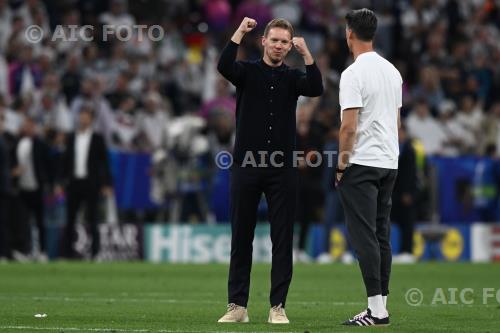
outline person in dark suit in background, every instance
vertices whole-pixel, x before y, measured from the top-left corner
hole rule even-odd
[[[297,151],[303,155],[298,158],[298,170],[299,172],[297,210],[297,221],[300,227],[299,230],[298,247],[294,253],[294,259],[298,262],[311,262],[311,258],[307,252],[306,247],[307,240],[311,223],[318,220],[318,208],[321,204],[323,200],[322,191],[322,170],[318,165],[323,162],[317,157],[322,148],[323,127],[313,118],[313,109],[307,105],[303,105],[297,109],[297,135],[296,139]]]
[[[65,256],[69,258],[75,258],[73,246],[75,238],[75,222],[80,207],[85,203],[86,213],[86,220],[90,225],[92,237],[92,258],[96,258],[99,252],[98,211],[98,205],[100,194],[107,195],[111,194],[112,179],[109,165],[107,148],[103,137],[92,130],[94,111],[90,106],[84,105],[78,114],[79,120],[77,131],[69,135],[63,156],[60,183],[66,186],[67,216],[67,221],[65,235]]]
[[[400,254],[393,257],[393,263],[411,263],[416,261],[413,255],[413,240],[414,226],[417,214],[416,207],[416,203],[418,187],[418,183],[416,159],[416,154],[411,139],[408,135],[405,126],[402,124],[399,130],[400,154],[399,159],[398,174],[395,184],[392,197],[393,205],[391,217],[393,221],[399,225],[400,229],[400,233],[401,247]]]
[[[7,244],[8,237],[7,236],[7,199],[10,188],[10,173],[9,152],[7,144],[3,134],[4,114],[0,111],[0,260],[4,260],[10,257],[10,255]]]
[[[23,239],[24,248],[31,252],[32,244],[30,222],[31,217],[34,217],[38,231],[39,251],[33,252],[33,258],[44,262],[48,260],[47,253],[47,246],[44,213],[44,194],[47,187],[53,185],[53,177],[48,146],[45,143],[36,133],[36,122],[30,117],[25,117],[20,138],[15,148],[13,163],[13,175],[15,179],[23,209],[22,213],[24,222],[22,227],[24,231],[21,235]]]

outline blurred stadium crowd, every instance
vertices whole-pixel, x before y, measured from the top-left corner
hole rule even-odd
[[[396,1],[374,0],[156,0],[133,1],[117,0],[0,0],[0,105],[1,161],[11,161],[0,166],[1,215],[3,221],[19,220],[24,211],[19,193],[23,190],[22,173],[27,170],[15,162],[22,138],[37,136],[48,148],[46,176],[38,178],[37,188],[45,194],[45,206],[65,198],[57,183],[60,161],[68,135],[75,131],[81,108],[90,109],[94,115],[94,130],[103,136],[110,151],[151,154],[151,200],[161,208],[147,212],[118,211],[119,221],[202,221],[217,220],[210,208],[210,198],[219,194],[209,187],[219,172],[213,164],[213,157],[221,150],[231,150],[234,138],[235,90],[216,71],[218,54],[244,16],[255,18],[260,29],[244,38],[240,51],[241,59],[261,57],[260,36],[266,23],[273,17],[284,17],[293,24],[298,35],[304,36],[323,74],[325,93],[321,98],[300,98],[297,112],[298,150],[336,150],[340,123],[338,93],[339,74],[352,62],[345,41],[344,15],[351,8],[369,7],[377,13],[379,21],[376,43],[377,50],[395,64],[404,78],[404,90],[402,115],[415,152],[418,176],[415,187],[425,189],[425,160],[426,156],[498,155],[500,147],[500,7],[499,1],[400,0]],[[342,221],[340,207],[333,185],[331,170],[301,166],[300,207],[299,219],[304,226],[310,221]],[[158,42],[134,34],[124,42],[113,36],[104,42],[100,27],[105,24],[131,27],[135,24],[160,25],[165,36]],[[58,25],[69,35],[69,25],[87,25],[93,26],[91,38],[54,38]],[[41,27],[45,38],[39,43],[28,43],[25,31],[31,24]],[[287,61],[291,66],[304,66],[296,53],[290,55]],[[429,219],[424,203],[420,219]],[[180,206],[175,209],[168,203],[178,200]]]

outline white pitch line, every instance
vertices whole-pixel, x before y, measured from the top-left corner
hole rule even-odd
[[[65,327],[47,327],[25,326],[0,326],[0,329],[23,330],[48,331],[62,331],[85,332],[114,332],[137,333],[142,333],[146,332],[155,333],[181,333],[179,332],[188,333],[237,333],[248,332],[246,331],[218,331],[196,330],[175,330],[161,329],[157,330],[151,329],[134,329],[112,328],[87,328]],[[265,331],[268,333],[298,333],[298,331],[278,331],[280,332]]]
[[[198,300],[180,299],[158,299],[136,298],[111,298],[79,297],[51,296],[31,296],[25,295],[1,296],[0,294],[0,299],[4,300],[25,299],[40,301],[53,301],[76,302],[122,303],[156,303],[179,304],[225,304],[224,301]],[[362,302],[342,302],[320,301],[298,301],[292,303],[299,305],[310,305],[325,304],[333,306],[360,305],[366,304]]]
[[[64,302],[85,302],[108,303],[150,303],[173,304],[213,304],[225,306],[225,302],[222,300],[218,301],[210,300],[180,299],[159,299],[137,298],[112,298],[81,297],[57,296],[33,296],[16,294],[8,296],[0,294],[0,300],[7,300],[11,301],[16,299],[23,300],[45,301]],[[296,305],[323,305],[336,307],[349,306],[363,306],[367,304],[364,302],[352,302],[330,301],[290,301],[289,303]],[[469,308],[478,307],[485,308],[498,307],[500,303],[490,302],[493,304],[455,304],[451,305],[441,304],[421,304],[415,307],[416,308],[428,307],[439,308],[443,306],[459,308]]]

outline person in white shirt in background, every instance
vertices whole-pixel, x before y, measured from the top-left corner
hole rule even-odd
[[[139,130],[138,116],[136,112],[136,103],[134,97],[128,96],[121,101],[118,107],[114,112],[113,117],[113,122],[111,126],[111,135],[110,148],[118,150],[131,152],[136,151],[139,143],[138,137],[140,128]]]
[[[339,193],[344,209],[347,229],[351,244],[358,258],[368,298],[368,308],[342,324],[350,326],[389,326],[389,314],[386,308],[392,257],[390,241],[390,225],[391,198],[397,174],[399,153],[398,130],[400,123],[400,109],[402,105],[402,78],[397,68],[373,50],[373,40],[377,26],[377,17],[370,9],[351,10],[346,16],[347,25],[346,30],[347,44],[355,61],[341,74],[339,98],[342,113],[339,140],[339,157],[336,176]]]
[[[138,117],[139,129],[141,136],[145,139],[142,148],[148,152],[152,152],[161,147],[165,140],[166,136],[166,127],[170,117],[168,111],[162,104],[161,95],[155,92],[149,92],[144,99],[144,108],[140,110]]]
[[[451,101],[448,100],[440,104],[439,113],[439,122],[445,137],[443,144],[442,151],[443,156],[456,156],[473,153],[477,142],[474,136],[464,128],[457,118],[456,113],[456,105]]]
[[[477,102],[475,96],[471,94],[465,94],[461,99],[460,108],[457,114],[457,120],[466,131],[473,137],[475,142],[479,141],[482,135],[483,128],[482,126],[484,117],[484,113]],[[480,153],[485,153],[483,152],[477,152]]]
[[[38,239],[39,249],[34,249],[33,257],[42,262],[48,261],[44,213],[44,194],[47,186],[52,184],[53,177],[51,163],[49,157],[48,147],[43,140],[38,137],[36,133],[36,124],[33,118],[26,116],[23,122],[20,140],[19,140],[15,150],[13,176],[16,177],[20,198],[23,204],[23,214],[26,218],[27,234],[24,235],[28,247],[33,248],[33,241],[31,238],[31,228],[30,219],[34,217],[38,231]],[[29,257],[32,253],[27,253]]]
[[[406,126],[411,137],[417,139],[421,142],[425,149],[426,154],[431,155],[438,155],[442,154],[443,146],[446,140],[446,137],[439,123],[430,113],[429,107],[425,101],[420,100],[416,104],[414,108],[406,120]]]

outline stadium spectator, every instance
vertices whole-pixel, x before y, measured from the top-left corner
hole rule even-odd
[[[92,35],[81,26],[82,23],[80,13],[78,10],[72,8],[68,10],[63,14],[62,21],[62,25],[58,26],[56,31],[54,31],[54,36],[57,36],[57,42],[54,46],[58,55],[67,59],[73,54],[80,53],[85,45],[90,43],[84,39],[89,39]],[[62,36],[70,36],[73,38],[62,38]]]
[[[9,8],[8,0],[0,0],[0,54],[5,54],[7,50],[8,41],[11,34],[12,25],[11,24],[13,13],[10,7]]]
[[[441,127],[437,121],[431,114],[428,106],[425,101],[418,101],[414,109],[408,117],[406,123],[410,136],[421,141],[424,146],[426,153],[430,155],[441,154],[445,140],[445,135]]]
[[[41,98],[38,108],[34,109],[32,117],[36,120],[37,124],[41,125],[44,136],[48,135],[47,131],[55,134],[60,133],[69,133],[73,127],[69,111],[64,101],[57,101],[55,96],[47,91]]]
[[[40,26],[46,31],[48,31],[49,24],[48,19],[47,10],[44,3],[40,0],[27,0],[16,10],[16,14],[21,17],[27,26],[35,24],[44,23]],[[37,22],[36,18],[34,18],[39,14],[42,18],[42,22]]]
[[[110,105],[113,110],[117,110],[122,101],[131,95],[129,89],[130,76],[127,71],[122,71],[118,76],[115,82],[115,84],[110,93],[106,94],[106,98],[110,104]]]
[[[121,101],[117,110],[114,111],[113,118],[113,123],[111,126],[111,136],[110,147],[116,150],[132,152],[137,150],[138,146],[138,138],[140,129],[136,109],[136,103],[133,97],[129,96]]]
[[[202,104],[200,111],[200,116],[206,119],[208,123],[208,128],[213,128],[213,123],[215,118],[222,114],[227,114],[231,119],[235,119],[234,115],[235,113],[236,102],[235,98],[231,94],[229,85],[227,81],[219,77],[216,82],[215,97]]]
[[[213,29],[214,32],[223,32],[228,26],[230,22],[231,6],[228,0],[209,0],[204,2],[204,14],[210,29]]]
[[[6,98],[2,95],[0,95],[0,112],[3,116],[3,129],[4,135],[8,136],[12,138],[16,137],[19,131],[22,121],[22,116],[18,114],[15,110],[10,109],[6,101]]]
[[[456,116],[456,109],[455,104],[451,101],[444,101],[439,109],[439,121],[445,137],[443,144],[442,151],[443,156],[456,156],[473,153],[475,148],[476,140],[472,133],[466,130],[458,120]]]
[[[81,65],[81,59],[79,54],[74,53],[67,56],[66,66],[65,70],[61,76],[60,80],[62,88],[62,91],[65,97],[69,106],[73,102],[74,98],[78,95],[80,87],[80,82],[82,78],[80,67]]]
[[[144,108],[139,111],[138,118],[138,127],[140,138],[139,142],[143,151],[150,152],[160,149],[166,137],[166,128],[168,124],[170,116],[170,113],[164,106],[161,99],[161,95],[152,91],[147,94],[144,98],[143,104]]]
[[[445,96],[442,90],[441,85],[439,74],[437,68],[433,66],[429,65],[424,67],[420,70],[420,81],[415,87],[412,92],[413,98],[418,101],[423,99],[433,112],[437,111],[438,107],[443,101]]]
[[[20,48],[19,58],[9,64],[9,93],[13,96],[17,96],[27,94],[40,87],[42,80],[42,73],[40,68],[35,60],[32,46],[27,45]]]
[[[117,30],[120,27],[132,27],[135,23],[134,17],[127,12],[127,0],[110,0],[110,11],[100,14],[99,19],[100,23],[116,27]]]
[[[475,143],[479,142],[479,139],[482,134],[482,130],[481,126],[483,122],[484,113],[476,102],[476,97],[470,94],[464,94],[461,99],[461,107],[458,112],[457,117],[457,121],[463,128],[467,133],[468,136],[473,138],[474,142]],[[476,153],[476,150],[472,151],[467,151],[472,153]],[[475,147],[477,150],[477,146]]]
[[[103,87],[102,76],[94,75],[84,79],[81,83],[81,87],[79,95],[74,99],[71,105],[70,110],[71,115],[75,124],[79,119],[79,113],[83,105],[90,105],[94,111],[93,122],[94,128],[98,134],[103,135],[107,142],[109,143],[111,139],[111,132],[113,124],[113,112],[107,99],[102,95]]]
[[[250,17],[254,18],[258,22],[269,22],[272,18],[271,8],[266,1],[260,0],[242,0],[237,7],[233,20],[234,23],[238,23],[242,21],[244,17]]]

